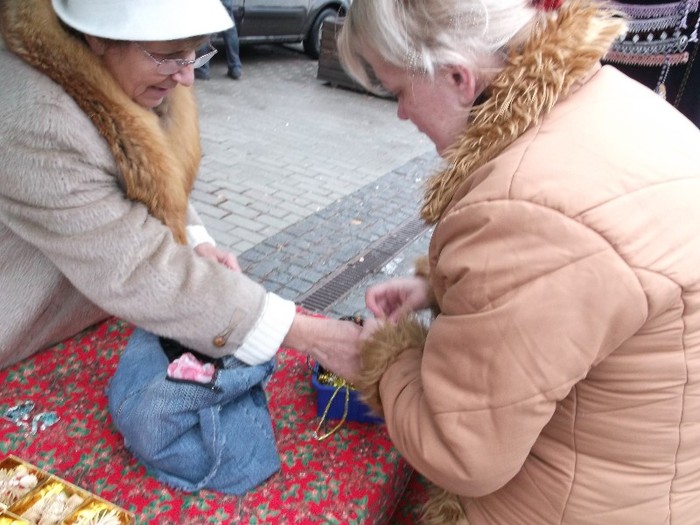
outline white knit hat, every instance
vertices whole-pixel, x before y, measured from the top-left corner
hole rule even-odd
[[[133,41],[167,41],[221,32],[233,26],[233,22],[220,0],[52,0],[53,8],[60,19],[69,26],[85,34],[116,40]]]

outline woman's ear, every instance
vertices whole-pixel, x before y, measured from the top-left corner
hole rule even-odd
[[[459,102],[465,107],[470,107],[473,103],[477,95],[476,90],[476,79],[474,74],[467,68],[461,65],[451,65],[446,67],[446,73],[449,77],[448,80],[457,93]]]
[[[85,39],[88,45],[92,52],[99,56],[103,56],[106,51],[106,44],[104,40],[100,38],[90,35],[85,34]]]

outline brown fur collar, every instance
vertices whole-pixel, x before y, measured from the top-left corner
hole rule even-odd
[[[570,0],[556,13],[544,16],[524,46],[510,50],[505,67],[487,89],[488,99],[481,105],[474,107],[468,128],[453,147],[444,155],[449,167],[429,179],[421,215],[427,223],[436,223],[447,209],[458,189],[469,181],[473,172],[494,158],[528,129],[534,125],[560,100],[564,99],[575,84],[584,78],[606,53],[612,43],[625,29],[624,20],[615,17],[613,12],[602,9],[600,5],[586,0]]]
[[[81,40],[67,33],[61,26],[48,0],[3,0],[0,4],[0,31],[9,50],[62,86],[90,118],[111,149],[125,184],[127,196],[145,204],[151,213],[169,227],[178,242],[186,243],[185,231],[188,197],[198,170],[201,155],[196,105],[192,90],[178,86],[155,112],[143,108],[131,100],[120,88],[98,59]]]

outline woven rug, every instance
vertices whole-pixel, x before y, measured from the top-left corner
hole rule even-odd
[[[191,494],[170,488],[157,481],[132,457],[112,424],[108,409],[105,388],[132,331],[132,326],[118,319],[111,319],[0,373],[0,416],[13,407],[29,401],[35,404],[25,425],[0,417],[0,459],[9,454],[15,455],[134,513],[138,524],[407,524],[416,523],[417,512],[425,497],[425,480],[416,475],[392,445],[382,425],[348,422],[323,442],[314,438],[314,431],[318,423],[314,393],[310,383],[311,371],[304,357],[295,351],[282,349],[278,355],[278,367],[266,389],[283,469],[257,489],[240,497],[204,490]],[[43,429],[38,424],[32,433],[32,417],[52,411],[60,418],[56,423]]]

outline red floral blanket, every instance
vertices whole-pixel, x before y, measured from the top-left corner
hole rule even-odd
[[[8,410],[30,400],[34,404],[24,426],[11,419],[0,418],[0,458],[13,454],[134,513],[138,524],[211,524],[234,523],[257,524],[408,524],[416,522],[417,509],[424,500],[425,481],[414,473],[393,447],[382,425],[347,422],[334,434],[323,442],[312,437],[318,421],[314,394],[310,382],[311,372],[304,357],[294,351],[283,349],[278,355],[278,368],[267,388],[270,410],[283,468],[259,488],[239,498],[205,490],[192,494],[169,488],[150,476],[124,447],[122,439],[112,425],[104,391],[133,327],[122,321],[111,319],[26,361],[0,372],[0,415],[7,414]],[[40,423],[52,419],[38,418],[32,433],[33,417],[54,411],[59,421],[42,429]],[[404,494],[410,480],[410,490]]]

